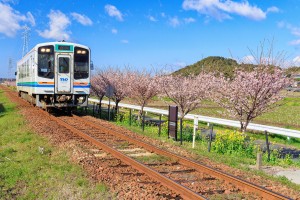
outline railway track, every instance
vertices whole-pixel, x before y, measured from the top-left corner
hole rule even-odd
[[[100,126],[92,122],[77,116],[61,116],[57,117],[50,115],[51,119],[72,132],[90,142],[94,145],[143,173],[177,193],[179,198],[190,199],[206,199],[218,197],[245,199],[290,199],[290,198],[266,189],[217,170],[211,168],[202,164],[166,151],[134,138],[129,137],[121,133],[115,131],[109,127]],[[154,161],[146,160],[154,156]]]
[[[291,199],[287,197],[262,187],[225,173],[205,165],[177,155],[144,142],[130,137],[121,133],[116,132],[109,127],[100,126],[90,121],[86,120],[74,115],[71,117],[52,117],[56,121],[78,135],[89,141],[95,145],[111,154],[127,164],[146,174],[172,190],[179,193],[184,199],[206,199],[213,195],[220,194],[218,195],[238,196],[243,198],[252,199],[262,198],[267,199]],[[150,163],[138,161],[137,162],[136,155],[131,153],[139,150],[141,155],[145,157],[150,156],[163,156],[163,162]],[[124,143],[127,143],[126,147],[124,147]]]

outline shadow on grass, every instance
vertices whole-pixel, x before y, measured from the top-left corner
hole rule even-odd
[[[4,115],[5,109],[2,102],[1,104],[0,102],[0,117],[3,117]]]

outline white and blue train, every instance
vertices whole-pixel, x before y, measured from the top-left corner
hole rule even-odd
[[[91,59],[91,51],[87,46],[61,41],[63,42],[51,42],[38,44],[18,62],[17,67],[16,78],[17,90],[20,96],[35,105],[45,109],[54,108],[73,108],[79,106],[88,106],[88,97],[90,93]]]

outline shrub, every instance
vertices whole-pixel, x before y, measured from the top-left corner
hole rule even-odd
[[[216,138],[212,146],[212,150],[215,152],[223,154],[227,154],[231,155],[231,154],[253,158],[255,158],[255,147],[252,141],[252,139],[249,140],[246,135],[240,132],[225,130],[227,131],[219,132],[216,136]]]

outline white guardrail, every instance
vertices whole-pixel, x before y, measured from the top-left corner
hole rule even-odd
[[[300,138],[300,131],[271,126],[264,125],[252,123],[249,123],[247,129],[249,129],[257,131],[266,131],[270,133],[277,134],[289,137]],[[200,115],[188,114],[185,117],[185,119],[189,119],[194,120],[196,117],[200,121],[228,126],[240,128],[240,122],[238,121],[224,119],[211,117],[204,116]],[[147,107],[144,107],[144,111],[147,112],[155,113],[157,114],[168,115],[168,111],[166,110],[159,109]],[[140,110],[141,108],[140,106],[134,105],[129,104],[119,103],[119,107],[127,108],[129,109]],[[98,103],[99,103],[99,100],[95,99],[89,98],[89,102]],[[103,105],[104,104],[109,104],[109,102],[110,101],[102,100]],[[113,107],[115,104],[112,100],[110,103]]]

